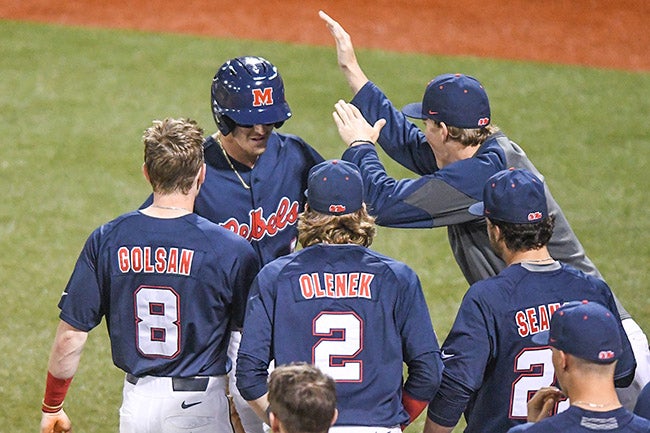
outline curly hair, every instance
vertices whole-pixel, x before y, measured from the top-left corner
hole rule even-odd
[[[538,222],[529,224],[523,224],[509,223],[491,219],[490,222],[495,226],[499,227],[503,239],[507,248],[512,251],[525,251],[538,249],[547,245],[553,233],[555,218],[554,214]]]
[[[300,214],[298,222],[298,240],[303,247],[307,247],[318,243],[341,244],[349,243],[361,245],[367,247],[371,245],[376,234],[375,219],[367,213],[365,206],[355,212],[339,216],[334,216],[321,213],[308,208],[304,212]]]
[[[482,144],[486,141],[488,137],[501,130],[497,126],[491,124],[481,128],[462,128],[451,126],[446,124],[448,132],[448,138],[455,141],[459,142],[465,146],[477,146]],[[439,128],[441,123],[441,122],[434,121]]]

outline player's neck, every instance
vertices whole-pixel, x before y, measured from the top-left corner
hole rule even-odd
[[[230,165],[234,160],[241,164],[250,168],[254,167],[259,157],[257,154],[247,152],[240,146],[238,144],[231,134],[224,136],[219,131],[213,136],[215,139],[222,148]],[[234,166],[230,167],[235,170]]]
[[[614,371],[613,366],[610,371],[595,372],[591,370],[582,370],[577,364],[573,363],[565,370],[558,371],[558,378],[562,386],[562,390],[569,398],[571,405],[595,412],[606,412],[621,407],[613,380]],[[601,370],[606,370],[604,366]]]
[[[619,400],[611,379],[606,381],[601,381],[595,380],[588,382],[581,382],[576,384],[571,390],[567,392],[571,405],[579,407],[586,410],[597,412],[604,412],[617,409],[622,406]]]
[[[154,193],[152,205],[142,210],[142,212],[149,216],[160,218],[175,218],[192,213],[194,204],[194,195],[189,194],[189,195],[179,193],[169,194],[160,194]]]
[[[539,249],[523,251],[511,251],[506,249],[506,251],[503,258],[507,265],[517,264],[517,263],[540,264],[538,265],[550,264],[554,262],[554,260],[551,256],[546,246]]]

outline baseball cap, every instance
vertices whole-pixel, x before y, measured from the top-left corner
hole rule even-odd
[[[439,122],[443,122],[448,125],[460,128],[479,128],[487,126],[490,122],[490,107],[487,94],[479,81],[473,77],[461,74],[444,74],[436,77],[427,85],[422,102],[408,104],[401,110],[405,115],[412,118],[423,119],[429,118]]]
[[[551,346],[580,358],[596,363],[607,364],[617,360],[622,352],[622,341],[620,327],[614,314],[601,304],[585,300],[570,302],[565,304],[555,311],[551,318],[550,329],[534,335],[532,341],[537,344]]]
[[[308,178],[308,187],[305,193],[310,208],[318,212],[331,215],[342,215],[352,213],[360,209],[363,203],[363,183],[359,169],[355,164],[341,160],[328,160],[318,164],[311,168]]]
[[[547,217],[548,213],[547,205],[543,182],[530,171],[523,169],[515,169],[511,168],[497,173],[488,179],[483,190],[483,201],[471,205],[468,210],[471,214],[509,223],[525,224],[538,222]]]

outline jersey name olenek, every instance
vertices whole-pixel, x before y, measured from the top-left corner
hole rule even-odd
[[[140,246],[129,247],[121,246],[117,252],[119,268],[122,273],[134,272],[135,273],[158,273],[175,274],[188,276],[191,272],[192,262],[194,255],[194,250],[184,249],[180,249],[176,247],[158,247],[154,250],[149,246],[144,247]]]
[[[371,299],[372,296],[370,284],[374,278],[374,274],[359,272],[352,272],[350,273],[323,273],[301,274],[298,278],[302,296],[306,299],[319,298],[362,298]]]
[[[299,210],[299,204],[297,201],[291,202],[289,198],[283,196],[278,205],[277,210],[265,219],[263,215],[263,211],[262,207],[249,211],[249,223],[238,222],[236,218],[231,218],[219,225],[233,232],[238,234],[248,240],[261,240],[265,235],[274,236],[279,232],[283,230],[286,226],[295,224],[298,218]]]

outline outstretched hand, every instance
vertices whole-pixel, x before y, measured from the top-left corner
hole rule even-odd
[[[321,10],[319,16],[326,24],[336,43],[338,65],[345,76],[354,94],[358,92],[368,80],[368,79],[359,66],[351,39],[350,35],[346,32],[340,24]]]
[[[340,99],[335,105],[335,112],[333,112],[333,117],[338,129],[340,135],[342,139],[348,146],[353,145],[360,141],[375,143],[379,137],[381,130],[386,123],[386,119],[379,119],[373,126],[367,122],[357,107]]]

